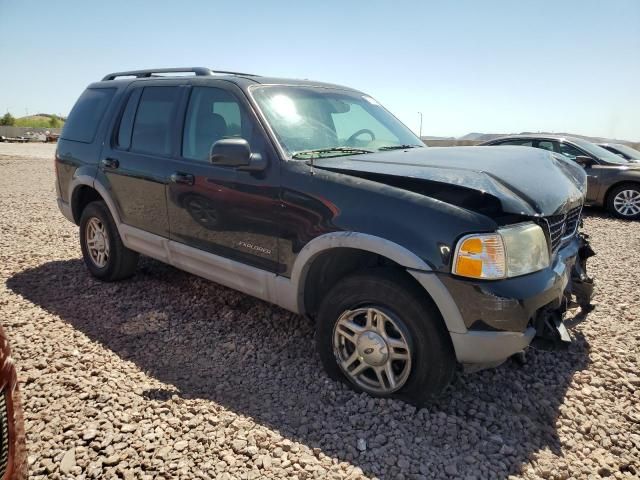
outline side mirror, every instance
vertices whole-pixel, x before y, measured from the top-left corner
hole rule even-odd
[[[242,138],[224,138],[214,143],[211,148],[209,158],[210,163],[220,166],[226,166],[235,167],[240,170],[249,171],[260,171],[265,169],[267,165],[266,162],[260,154],[252,153],[248,141]]]
[[[594,164],[594,160],[591,157],[587,156],[576,156],[574,160],[574,161],[580,165],[585,168],[592,166]]]

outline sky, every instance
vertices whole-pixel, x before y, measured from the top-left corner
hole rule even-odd
[[[9,111],[16,117],[39,112],[67,114],[86,85],[114,71],[155,67],[200,66],[273,76],[319,80],[354,87],[374,97],[417,133],[423,112],[422,135],[461,136],[469,132],[510,133],[525,131],[569,132],[579,134],[640,141],[640,0],[535,0],[431,1],[323,0],[315,1],[245,0],[236,2],[211,0],[151,1],[126,0],[83,1],[0,0],[0,114]]]

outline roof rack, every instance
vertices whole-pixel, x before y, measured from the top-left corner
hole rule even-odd
[[[239,72],[223,71],[215,71],[205,67],[187,67],[185,68],[170,68],[150,69],[127,71],[111,73],[107,75],[102,79],[103,81],[114,80],[119,77],[126,77],[147,78],[157,76],[157,74],[172,73],[195,73],[196,76],[210,76],[216,74],[227,74],[245,76],[259,76],[257,75]]]

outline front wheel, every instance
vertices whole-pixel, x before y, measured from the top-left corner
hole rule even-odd
[[[401,272],[383,269],[355,274],[342,280],[324,298],[318,314],[317,347],[325,369],[334,378],[344,380],[355,389],[379,397],[397,397],[418,405],[426,403],[441,393],[451,380],[455,371],[455,357],[451,343],[437,308],[422,290]]]
[[[620,218],[629,219],[640,219],[640,184],[623,184],[613,189],[608,196],[607,205],[608,210],[616,216]]]

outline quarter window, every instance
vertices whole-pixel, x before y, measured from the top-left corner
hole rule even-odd
[[[115,92],[115,88],[93,88],[86,90],[77,101],[69,115],[61,133],[61,138],[74,141],[86,143],[91,143],[95,136],[99,123],[103,116]]]
[[[179,96],[179,87],[147,87],[143,90],[135,118],[131,140],[131,150],[143,153],[169,156],[171,152],[171,129]]]
[[[220,88],[206,87],[193,87],[187,110],[183,135],[182,156],[189,159],[208,161],[210,149],[214,143],[223,138],[238,137],[246,138],[251,144],[253,135],[252,123],[246,115],[238,100],[229,92]]]

